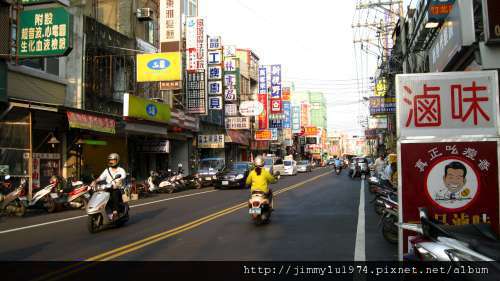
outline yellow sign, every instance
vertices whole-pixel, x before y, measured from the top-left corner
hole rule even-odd
[[[137,82],[148,82],[171,81],[178,81],[182,80],[182,61],[180,52],[169,52],[165,53],[143,54],[137,54]]]
[[[124,108],[123,113],[124,117],[129,117],[133,118],[153,121],[157,122],[166,123],[171,119],[171,113],[169,105],[142,98],[128,94],[124,94]]]
[[[373,95],[383,97],[386,95],[387,89],[387,84],[385,79],[380,79],[379,81],[378,79],[375,89],[375,94]]]

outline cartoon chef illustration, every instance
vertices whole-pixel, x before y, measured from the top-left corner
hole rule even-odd
[[[439,189],[434,195],[434,199],[441,205],[448,208],[455,208],[471,200],[471,189],[465,186],[467,182],[466,178],[467,174],[467,170],[466,166],[462,163],[458,161],[453,161],[446,165],[444,169],[444,173],[443,180],[444,186]]]

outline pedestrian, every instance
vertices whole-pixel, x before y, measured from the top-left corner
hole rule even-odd
[[[378,175],[382,174],[386,165],[385,156],[384,154],[380,154],[378,158],[376,159],[375,164],[375,169]]]

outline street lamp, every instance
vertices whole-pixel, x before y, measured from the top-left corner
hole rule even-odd
[[[50,144],[51,144],[52,148],[56,148],[55,147],[56,144],[60,144],[60,141],[55,137],[53,133],[49,133],[52,135],[50,139],[49,139],[47,143]]]

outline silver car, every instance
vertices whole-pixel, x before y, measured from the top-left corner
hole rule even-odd
[[[312,166],[310,162],[311,161],[306,160],[302,160],[297,162],[297,166],[298,172],[311,172],[312,170]]]

